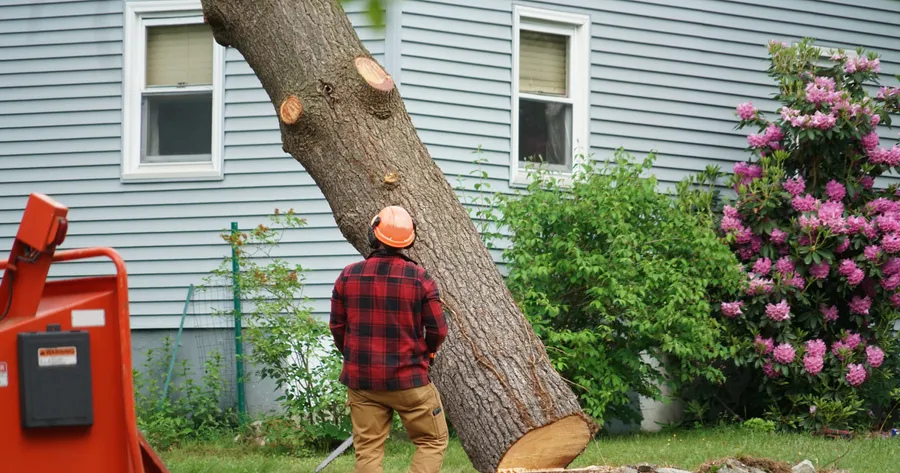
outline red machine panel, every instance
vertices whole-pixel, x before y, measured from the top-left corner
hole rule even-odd
[[[0,262],[0,271],[5,271],[0,286],[0,473],[167,473],[166,469],[144,440],[137,429],[133,389],[127,275],[123,261],[113,249],[101,248],[53,252],[66,234],[66,209],[45,196],[33,195],[30,200],[8,262]],[[106,257],[115,264],[117,274],[104,277],[78,278],[46,282],[50,266],[72,260]]]

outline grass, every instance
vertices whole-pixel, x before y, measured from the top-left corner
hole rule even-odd
[[[809,458],[818,468],[846,469],[854,473],[892,471],[896,466],[897,450],[900,446],[900,438],[882,439],[833,440],[798,434],[768,434],[730,427],[670,433],[643,434],[597,438],[572,466],[636,464],[643,462],[694,470],[708,460],[744,455],[788,462],[793,464]],[[269,473],[312,472],[328,453],[312,458],[293,458],[223,443],[193,445],[161,454],[172,473]],[[405,472],[414,449],[412,445],[401,441],[388,441],[384,465],[384,473],[400,473]],[[442,472],[473,473],[473,469],[458,442],[454,441],[449,448]],[[352,449],[333,462],[323,473],[340,473],[353,471]]]

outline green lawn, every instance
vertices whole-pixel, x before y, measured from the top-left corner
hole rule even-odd
[[[594,465],[619,465],[646,462],[692,470],[708,460],[743,455],[796,463],[808,458],[819,468],[841,457],[828,468],[849,470],[855,473],[895,471],[900,447],[900,437],[889,439],[832,440],[795,434],[766,434],[731,428],[723,428],[672,433],[648,434],[597,438],[572,467]],[[172,473],[269,473],[312,472],[325,456],[310,458],[289,458],[221,443],[214,445],[197,445],[166,453],[161,455]],[[406,471],[413,448],[411,444],[393,440],[388,444],[384,473],[401,473]],[[474,472],[458,442],[452,442],[442,472]],[[330,465],[323,473],[345,473],[353,470],[352,449]]]

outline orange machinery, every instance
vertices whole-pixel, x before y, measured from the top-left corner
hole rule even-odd
[[[127,273],[123,259],[111,248],[97,248],[55,251],[66,237],[68,208],[41,194],[32,194],[29,199],[7,263],[0,262],[0,271],[4,271],[0,286],[0,472],[9,473],[167,473],[166,468],[148,445],[137,429],[133,392]],[[52,264],[90,258],[107,258],[115,264],[116,275],[46,281]]]

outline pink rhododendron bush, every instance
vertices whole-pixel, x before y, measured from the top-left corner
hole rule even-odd
[[[769,44],[770,74],[779,86],[777,114],[760,112],[752,102],[737,105],[738,127],[752,130],[747,139],[752,158],[735,166],[731,183],[737,197],[725,205],[718,225],[720,233],[739,257],[747,277],[738,295],[721,303],[721,316],[735,340],[734,363],[753,372],[752,390],[759,385],[770,417],[791,428],[883,427],[898,399],[898,343],[894,326],[900,318],[900,196],[895,179],[886,174],[900,170],[900,150],[895,133],[889,129],[890,115],[899,112],[900,88],[879,86],[880,61],[874,53],[847,54],[841,51],[824,58],[809,39],[791,47],[775,41]]]

